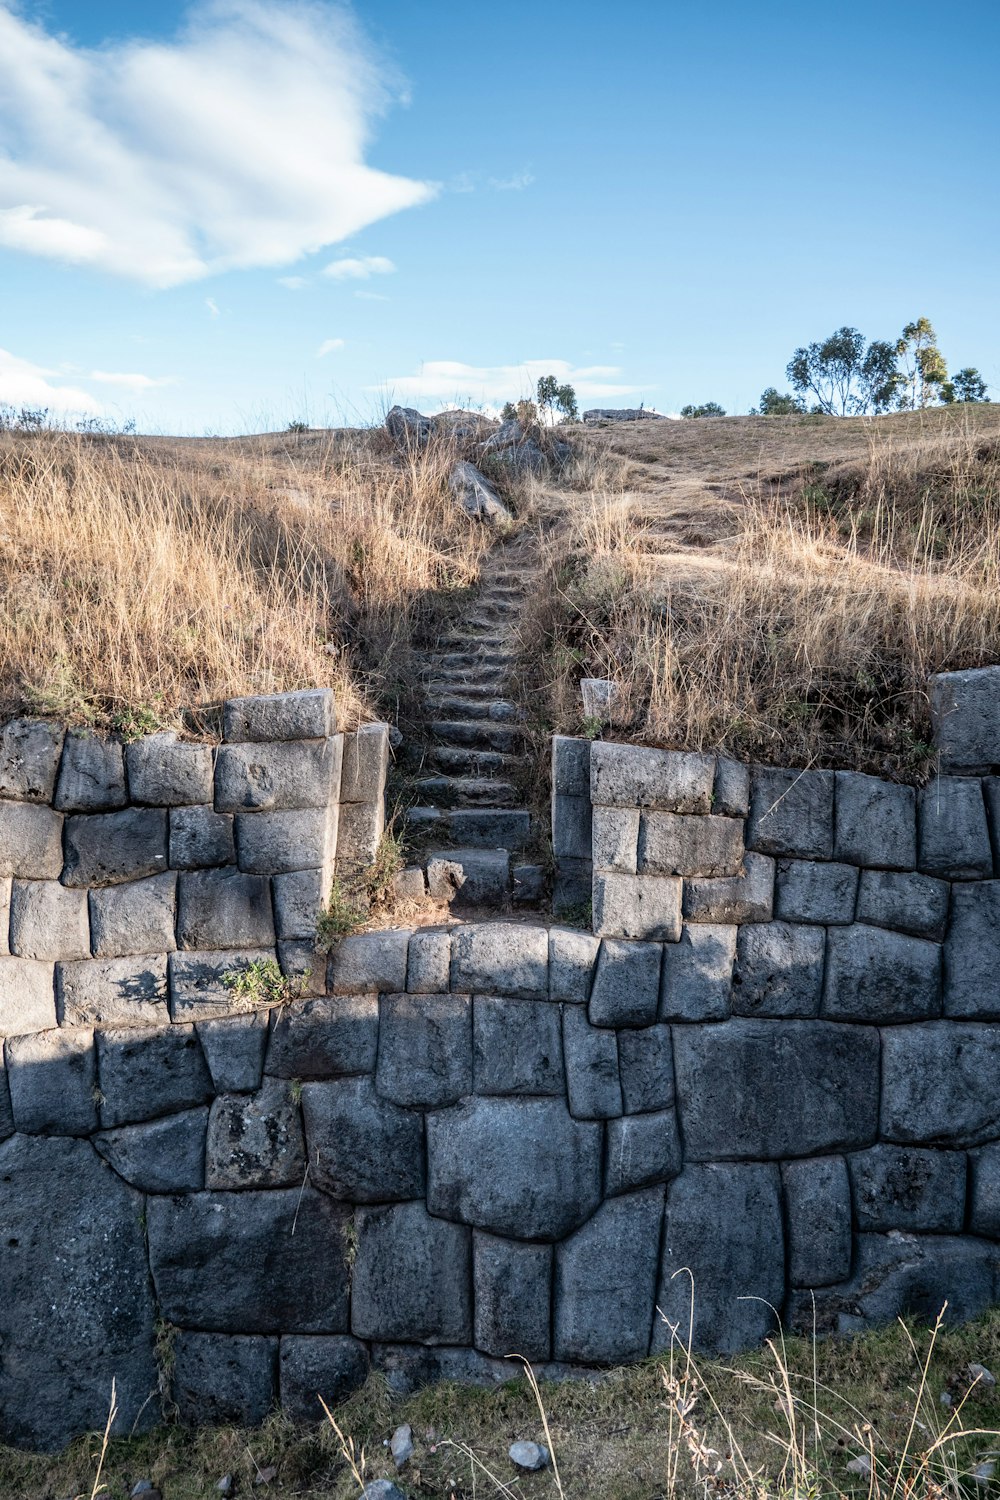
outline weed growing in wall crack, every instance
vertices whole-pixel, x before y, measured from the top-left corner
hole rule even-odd
[[[306,975],[296,979],[292,979],[284,975],[276,961],[271,958],[249,962],[222,975],[222,982],[232,993],[237,1000],[255,1008],[274,1006],[299,997]]]

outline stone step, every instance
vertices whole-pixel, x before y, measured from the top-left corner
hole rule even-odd
[[[467,681],[460,677],[449,676],[443,679],[436,679],[425,684],[424,689],[425,697],[429,703],[436,703],[450,697],[454,697],[469,701],[485,702],[487,704],[504,701],[498,693],[496,687],[477,678],[471,681]]]
[[[494,650],[473,651],[469,650],[460,651],[433,651],[426,654],[425,660],[441,672],[457,670],[479,670],[492,668],[506,672],[513,666],[514,657],[511,653]]]
[[[481,719],[465,720],[441,720],[430,720],[427,731],[430,737],[441,744],[485,750],[514,751],[524,737],[517,728]]]
[[[435,651],[460,652],[473,652],[479,655],[489,652],[510,652],[512,641],[509,634],[472,635],[464,631],[448,632],[439,637],[435,644]]]
[[[531,815],[526,809],[499,809],[495,808],[445,809],[423,805],[409,807],[405,818],[407,829],[419,836],[430,835],[439,844],[452,843],[457,847],[521,850],[529,843],[531,835]]]
[[[491,720],[498,723],[517,720],[517,707],[509,701],[492,697],[485,690],[481,697],[474,697],[470,688],[460,693],[429,691],[423,696],[431,710],[458,719]]]
[[[515,805],[517,795],[513,784],[498,778],[467,776],[450,776],[443,774],[415,778],[414,790],[429,802],[443,808],[468,807],[507,808]]]
[[[464,905],[501,906],[509,899],[511,890],[510,857],[506,849],[493,850],[453,848],[436,851],[428,855],[426,861],[428,891],[432,898]]]
[[[433,766],[443,770],[462,774],[483,775],[503,771],[519,763],[519,757],[495,751],[485,751],[449,746],[433,746],[429,752],[426,760]]]

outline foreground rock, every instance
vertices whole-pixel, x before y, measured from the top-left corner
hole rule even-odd
[[[469,517],[485,521],[492,525],[505,524],[512,521],[512,515],[483,474],[473,464],[462,460],[454,467],[449,478],[449,486],[452,494]]]

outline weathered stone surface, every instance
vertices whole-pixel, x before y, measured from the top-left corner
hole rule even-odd
[[[236,858],[233,816],[216,813],[212,806],[172,807],[169,814],[169,861],[172,869],[189,870],[235,863]]]
[[[0,956],[10,956],[10,914],[13,879],[9,877],[0,877]]]
[[[224,737],[227,742],[324,739],[336,732],[335,698],[332,689],[318,688],[276,695],[235,698],[227,701],[224,708]]]
[[[825,938],[825,928],[773,920],[773,922],[740,926],[732,982],[732,1008],[736,1015],[778,1017],[812,1017],[818,1013],[823,982]]]
[[[384,723],[371,723],[362,726],[355,732],[344,736],[343,751],[343,769],[340,783],[339,800],[343,803],[381,803],[384,797],[389,757],[389,726]]]
[[[590,763],[591,779],[590,792],[593,805],[646,808],[683,813],[708,814],[711,809],[716,764],[713,756],[696,753],[662,751],[634,745],[597,741],[591,747]]]
[[[982,783],[984,799],[986,805],[994,856],[995,871],[1000,873],[1000,776],[991,776],[983,779]]]
[[[265,878],[230,869],[185,872],[178,877],[177,935],[180,946],[187,949],[212,949],[266,947],[274,945],[275,935],[269,883]]]
[[[431,1217],[420,1202],[358,1210],[356,1215],[357,1251],[353,1274],[351,1321],[354,1335],[367,1339],[395,1338],[431,1343],[472,1343],[471,1253],[469,1228]]]
[[[71,886],[106,886],[157,874],[167,869],[167,813],[161,809],[127,808],[121,811],[101,814],[68,816],[65,825],[65,864],[62,877],[65,884]]]
[[[486,1095],[564,1095],[565,1089],[560,1012],[558,1005],[501,997],[476,996],[473,1013],[474,1092]]]
[[[1000,1026],[942,1021],[886,1029],[882,1034],[883,1078],[880,1133],[886,1140],[902,1144],[919,1143],[961,1146],[978,1144],[997,1134],[996,1080],[1000,1066]]]
[[[56,1025],[56,1010],[52,963],[13,957],[0,957],[0,1036],[12,1036],[43,1031]]]
[[[556,860],[577,859],[590,861],[592,857],[593,835],[593,811],[589,796],[576,796],[554,793],[551,806],[552,818],[552,846]]]
[[[674,1097],[673,1059],[670,1026],[654,1025],[642,1029],[622,1030],[618,1036],[619,1069],[623,1104],[627,1115],[665,1109],[673,1104]]]
[[[309,1187],[149,1198],[147,1204],[149,1262],[162,1314],[169,1322],[192,1324],[205,1331],[276,1333],[347,1332],[349,1274],[345,1230],[348,1213],[327,1196]]]
[[[207,1136],[205,1178],[208,1189],[287,1186],[303,1180],[306,1166],[306,1154],[300,1113],[289,1082],[275,1078],[266,1078],[256,1094],[222,1094],[212,1103]]]
[[[874,1029],[822,1021],[792,1021],[734,1020],[715,1027],[677,1027],[673,1036],[676,1084],[686,1156],[689,1161],[722,1160],[746,1157],[759,1159],[790,1158],[870,1145],[877,1136],[879,1041]]]
[[[385,427],[390,436],[404,447],[419,446],[431,436],[436,429],[435,419],[421,414],[418,410],[394,405],[389,411],[385,420]]]
[[[62,959],[81,959],[90,956],[90,933],[86,892],[68,888],[55,880],[15,880],[12,885],[10,904],[10,950],[18,956],[39,960]]]
[[[571,1119],[562,1100],[476,1097],[427,1117],[428,1161],[427,1205],[432,1213],[497,1233],[525,1239],[559,1239],[585,1220],[600,1201],[600,1125]]]
[[[81,1433],[102,1430],[107,1420],[112,1379],[116,1386],[118,1414],[112,1430],[118,1434],[149,1428],[156,1420],[157,1371],[154,1356],[154,1310],[146,1262],[140,1195],[115,1179],[86,1141],[15,1136],[0,1147],[0,1180],[17,1183],[16,1193],[5,1192],[4,1232],[0,1240],[0,1333],[4,1354],[0,1370],[0,1399],[4,1440],[18,1446],[53,1451]]]
[[[595,873],[593,879],[593,925],[595,933],[604,936],[676,942],[681,934],[682,881],[674,877],[647,875],[623,875]]]
[[[9,720],[0,731],[0,797],[17,801],[47,803],[52,800],[64,737],[62,728],[46,720],[22,719]]]
[[[682,1151],[674,1109],[667,1109],[659,1112],[629,1115],[609,1121],[607,1129],[605,1195],[610,1197],[669,1180],[680,1172],[682,1165]]]
[[[15,1132],[15,1126],[10,1098],[9,1087],[7,1081],[2,1047],[0,1047],[0,1141],[5,1140]]]
[[[303,1084],[302,1103],[312,1182],[337,1197],[360,1203],[383,1202],[421,1197],[424,1190],[423,1120],[419,1113],[378,1097],[370,1078],[362,1077]]]
[[[880,1144],[848,1157],[856,1222],[859,1230],[961,1231],[964,1222],[966,1186],[966,1154]]]
[[[879,927],[895,929],[916,936],[939,941],[944,937],[948,916],[950,889],[946,882],[915,873],[865,869],[861,874],[857,908],[858,920]],[[957,894],[966,895],[979,887],[959,887]]]
[[[424,873],[420,865],[411,865],[403,868],[393,877],[393,894],[397,904],[420,903],[426,899],[427,893]],[[441,987],[435,984],[434,989]]]
[[[744,858],[744,875],[714,879],[694,879],[684,882],[683,915],[689,922],[720,924],[769,921],[772,913],[775,873],[774,859],[748,851]]]
[[[163,807],[176,807],[209,803],[213,797],[213,759],[211,746],[178,742],[175,732],[165,731],[133,742],[125,748],[125,757],[130,798],[134,802]]]
[[[378,996],[370,995],[320,997],[298,1005],[283,1008],[275,1017],[267,1056],[266,1071],[276,1076],[301,1080],[318,1079],[374,1072],[377,1054],[379,1019]]]
[[[941,946],[922,939],[859,923],[851,927],[831,930],[828,937],[822,1013],[827,1018],[884,1023],[923,1019],[941,1014]]]
[[[553,1251],[551,1246],[505,1240],[477,1230],[473,1235],[473,1272],[475,1315],[474,1342],[479,1350],[501,1358],[515,1354],[529,1360],[547,1360],[551,1355],[550,1314]]]
[[[384,829],[384,807],[382,803],[357,803],[353,804],[342,804],[339,809],[339,831],[336,842],[337,872],[353,873],[368,868],[375,860]]]
[[[62,831],[63,816],[46,806],[15,802],[0,801],[0,878],[19,877],[35,880],[57,880],[63,867]]]
[[[313,940],[316,936],[318,918],[328,896],[324,883],[324,872],[318,869],[277,874],[272,882],[275,929],[279,940]]]
[[[1000,762],[1000,667],[994,666],[939,674],[929,678],[928,687],[936,748],[946,769],[974,770]]]
[[[448,483],[452,495],[466,515],[493,525],[506,524],[513,520],[512,514],[500,499],[496,491],[479,469],[467,461],[459,461],[450,473]]]
[[[852,1223],[850,1183],[844,1159],[838,1155],[783,1163],[781,1169],[786,1205],[788,1240],[788,1278],[793,1287],[814,1288],[842,1280],[850,1274],[852,1245]]]
[[[766,854],[830,859],[833,855],[834,776],[832,771],[801,771],[776,768],[754,767],[752,771],[750,812],[746,830],[747,849]]]
[[[664,1316],[653,1321],[652,1350],[668,1350],[674,1336],[682,1348],[687,1342],[693,1278],[693,1346],[710,1353],[730,1353],[759,1344],[774,1327],[774,1307],[780,1307],[784,1296],[784,1251],[779,1173],[777,1165],[757,1164],[689,1166],[668,1188],[663,1257],[656,1304]]]
[[[235,819],[235,838],[239,867],[248,873],[271,874],[310,868],[332,869],[333,854],[337,844],[338,808],[334,805],[326,808],[239,814]]]
[[[912,787],[900,785],[861,773],[838,771],[836,775],[835,858],[854,864],[885,869],[908,870],[916,865],[916,794]]]
[[[215,809],[219,813],[324,808],[332,801],[338,801],[344,741],[340,735],[318,740],[223,745],[218,752],[215,770]]]
[[[403,1106],[438,1107],[450,1104],[472,1091],[472,1002],[468,996],[390,994],[381,998],[378,1056],[375,1075],[378,1094]]]
[[[995,1142],[970,1154],[969,1209],[969,1229],[973,1233],[1000,1240],[1000,1142]]]
[[[589,999],[594,965],[600,945],[600,939],[589,933],[553,927],[549,932],[549,995],[552,1000],[585,1005]]]
[[[779,860],[775,896],[775,916],[783,921],[833,925],[843,925],[853,922],[859,875],[857,868],[852,865],[804,860]]]
[[[971,885],[956,885],[952,892],[951,924],[944,950],[944,1014],[956,1018],[1000,1018],[1000,880]]]
[[[274,1402],[278,1349],[278,1338],[253,1335],[233,1335],[180,1331],[172,1345],[171,1395],[180,1423],[193,1426],[222,1425],[257,1426],[265,1419]]]
[[[921,872],[952,880],[989,879],[993,873],[993,858],[981,781],[977,779],[942,776],[937,778],[921,791],[919,801],[919,843],[918,866]]]
[[[265,1011],[199,1022],[195,1028],[203,1049],[216,1093],[249,1092],[260,1087],[265,1053],[268,1043],[268,1015]]]
[[[170,954],[168,961],[171,1018],[175,1021],[206,1021],[229,1015],[252,1012],[258,1003],[252,995],[238,993],[231,980],[255,964],[274,963],[274,950],[245,948],[220,951],[187,951]]]
[[[97,812],[122,808],[128,802],[122,746],[118,742],[99,738],[89,732],[71,733],[66,736],[54,800],[55,807],[66,812]]]
[[[659,1016],[662,1021],[697,1022],[726,1019],[730,1013],[731,986],[738,930],[734,925],[685,925],[679,943],[664,946]]]
[[[106,1128],[136,1122],[199,1105],[210,1100],[213,1094],[212,1082],[193,1026],[175,1025],[159,1031],[125,1028],[110,1029],[97,1033],[101,1125]]]
[[[563,1012],[563,1043],[569,1108],[574,1118],[592,1120],[616,1117],[622,1113],[622,1100],[616,1039],[613,1030],[592,1026],[583,1010],[574,1007]]]
[[[409,993],[442,993],[448,990],[449,984],[451,953],[451,934],[446,931],[419,929],[412,933],[408,946],[406,988]]]
[[[589,1363],[610,1364],[641,1358],[648,1354],[653,1317],[663,1205],[663,1188],[654,1188],[605,1202],[590,1221],[557,1248],[555,1259],[555,1297],[554,1350],[556,1357]]]
[[[177,877],[174,872],[166,872],[148,879],[92,891],[89,897],[90,920],[93,952],[97,958],[113,958],[147,954],[162,954],[175,949],[174,920]]]
[[[54,1031],[8,1038],[5,1049],[7,1074],[16,1129],[22,1133],[79,1136],[87,1135],[97,1127],[96,1078],[93,1032],[88,1029]]]
[[[107,1025],[118,1026],[163,1025],[169,1021],[167,959],[165,955],[60,963],[55,970],[59,1023],[64,1026]]]
[[[326,994],[326,974],[328,959],[328,950],[319,948],[317,939],[307,940],[279,941],[277,945],[277,959],[282,975],[293,982],[289,991],[289,998],[297,1000],[309,996],[321,996]]]
[[[544,998],[548,996],[548,934],[546,928],[500,923],[466,924],[452,933],[451,989],[464,993],[505,994],[513,997]]]
[[[613,938],[604,938],[598,958],[588,1010],[591,1025],[617,1027],[648,1026],[656,1020],[659,1001],[661,954],[660,945],[653,943],[623,941]]]
[[[634,875],[637,871],[638,847],[641,814],[639,808],[598,806],[592,810],[592,860],[594,869]]]
[[[405,991],[408,945],[410,934],[408,930],[387,930],[358,934],[344,938],[332,953],[329,966],[329,988],[335,994],[396,993]]]
[[[373,1369],[384,1378],[393,1395],[404,1396],[442,1380],[451,1380],[467,1386],[496,1387],[523,1375],[523,1367],[516,1361],[494,1358],[469,1348],[434,1348],[426,1345],[394,1344],[378,1342],[372,1348]],[[563,1365],[553,1366],[546,1364],[536,1368],[540,1379],[557,1378],[571,1367]],[[383,1500],[394,1500],[393,1495],[386,1495]]]
[[[743,819],[748,815],[750,802],[750,774],[749,767],[733,759],[722,756],[717,760],[713,792],[712,813]]]
[[[133,1187],[147,1193],[175,1193],[200,1191],[204,1186],[205,1146],[209,1112],[207,1107],[200,1107],[150,1121],[99,1132],[92,1142],[110,1166]]]
[[[592,901],[592,863],[589,857],[585,859],[558,859],[553,879],[551,902],[553,916],[566,921],[590,925]]]
[[[551,767],[553,795],[579,797],[590,799],[591,782],[590,777],[591,741],[581,738],[557,735],[552,737],[552,763]]]
[[[467,849],[450,848],[446,851],[432,852],[427,859],[427,883],[430,896],[435,900],[460,902],[467,905],[499,906],[508,892],[510,883],[509,854],[507,850]]]
[[[744,851],[742,820],[729,817],[708,815],[698,816],[658,812],[643,812],[639,835],[638,870],[643,873],[700,877],[718,877],[741,874]]]
[[[319,1397],[332,1410],[365,1384],[369,1370],[369,1358],[366,1346],[348,1335],[292,1335],[281,1338],[279,1360],[280,1404],[284,1415],[293,1421],[306,1423],[325,1422],[326,1418]]]

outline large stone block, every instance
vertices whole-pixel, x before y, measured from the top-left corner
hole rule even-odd
[[[279,1358],[280,1401],[283,1414],[292,1421],[305,1423],[326,1422],[321,1399],[331,1411],[364,1385],[369,1371],[369,1353],[362,1343],[347,1335],[292,1335],[281,1338]]]
[[[659,1016],[662,1021],[699,1022],[726,1019],[730,1013],[731,987],[738,928],[733,925],[692,925],[685,923],[679,943],[664,946]]]
[[[200,1191],[204,1188],[206,1136],[209,1112],[208,1107],[200,1107],[145,1122],[103,1131],[94,1136],[92,1143],[116,1173],[132,1186],[146,1193],[183,1193]]]
[[[59,963],[56,970],[56,989],[59,1024],[63,1026],[109,1025],[130,1027],[163,1025],[169,1023],[167,959],[165,955]]]
[[[105,1128],[136,1122],[197,1106],[210,1100],[215,1092],[194,1027],[175,1025],[158,1031],[124,1028],[114,1028],[97,1033],[101,1125]]]
[[[7,1139],[15,1132],[15,1125],[10,1098],[9,1087],[7,1081],[2,1047],[0,1047],[0,1141]]]
[[[744,851],[742,819],[709,815],[696,816],[658,812],[643,812],[639,834],[638,871],[642,873],[696,877],[719,877],[741,874]]]
[[[389,759],[389,725],[380,722],[366,724],[356,731],[343,736],[343,769],[339,790],[339,800],[343,803],[361,803],[378,804],[383,802]]]
[[[275,932],[269,883],[266,878],[230,869],[184,872],[178,878],[177,934],[180,947],[188,949],[212,949],[266,947],[275,944]]]
[[[841,863],[804,860],[779,860],[775,897],[775,916],[784,921],[831,925],[844,925],[853,921],[859,874],[855,866]]]
[[[498,907],[503,905],[510,888],[510,858],[507,849],[484,849],[476,847],[468,849],[451,848],[430,854],[427,859],[427,887],[431,899],[448,902],[458,900],[470,906]]]
[[[357,934],[341,939],[331,955],[329,966],[329,988],[334,994],[397,993],[405,991],[409,929],[396,929]]]
[[[574,796],[553,794],[551,808],[551,827],[553,854],[557,860],[577,859],[588,861],[592,860],[593,811],[589,796]]]
[[[673,1059],[670,1026],[656,1025],[640,1029],[622,1030],[618,1035],[619,1068],[623,1103],[626,1115],[665,1109],[674,1103]]]
[[[974,770],[1000,763],[1000,667],[993,666],[938,674],[929,678],[928,685],[935,743],[944,769]]]
[[[418,929],[412,933],[408,946],[406,988],[409,993],[441,993],[449,989],[451,953],[451,932],[428,929]]]
[[[475,1097],[449,1110],[432,1113],[427,1118],[428,1168],[427,1206],[432,1213],[514,1238],[557,1240],[584,1221],[600,1201],[601,1126],[571,1119],[562,1100]]]
[[[748,851],[744,858],[744,874],[739,876],[705,879],[694,879],[684,882],[683,913],[686,920],[695,923],[723,924],[768,921],[772,916],[775,873],[774,859]]]
[[[258,1426],[268,1414],[274,1402],[277,1368],[278,1338],[257,1335],[234,1335],[180,1331],[173,1343],[170,1391],[179,1422],[189,1426],[219,1425]]]
[[[568,922],[590,924],[592,901],[592,862],[589,857],[585,859],[558,859],[553,879],[551,902],[553,916]]]
[[[775,1326],[775,1312],[784,1299],[784,1252],[779,1169],[775,1164],[689,1166],[668,1188],[663,1256],[656,1304],[663,1314],[653,1322],[652,1348],[657,1351],[686,1346],[693,1295],[693,1347],[702,1352],[727,1354],[760,1344]]]
[[[513,997],[546,998],[548,994],[548,933],[546,928],[497,922],[465,925],[455,929],[452,938],[451,989],[464,993],[506,994]]]
[[[74,1136],[86,1136],[97,1127],[96,1078],[93,1032],[88,1029],[54,1031],[8,1038],[5,1048],[7,1073],[13,1116],[17,1130],[23,1133]]]
[[[180,870],[190,870],[236,863],[233,815],[216,813],[210,805],[171,808],[169,815],[169,861],[172,868]]]
[[[574,1007],[563,1011],[563,1037],[565,1070],[570,1111],[576,1119],[597,1120],[616,1117],[623,1112],[616,1034],[610,1029],[591,1026],[584,1010]]]
[[[248,873],[275,874],[304,869],[320,868],[332,872],[337,843],[338,811],[335,805],[326,808],[239,814],[235,819],[235,838],[239,867]]]
[[[317,923],[328,897],[324,872],[318,869],[292,872],[276,875],[272,883],[275,928],[278,940],[315,940],[317,932]]]
[[[553,927],[549,932],[549,996],[552,1000],[585,1005],[589,999],[594,965],[600,946],[600,939],[589,933]]]
[[[258,1092],[250,1095],[234,1093],[217,1096],[211,1107],[206,1148],[205,1184],[209,1189],[281,1187],[304,1181],[306,1156],[300,1112],[289,1081],[267,1077]]]
[[[592,742],[586,739],[557,735],[552,736],[552,753],[551,772],[553,795],[581,797],[590,800],[590,766]]]
[[[882,1073],[881,1134],[888,1142],[975,1146],[997,1135],[997,1104],[996,1081],[1000,1067],[1000,1026],[962,1022],[940,1021],[902,1027],[891,1027],[882,1032]]]
[[[263,744],[235,744],[221,746],[215,768],[215,810],[220,813],[324,808],[338,799],[343,751],[343,737],[336,736],[323,740],[274,742]]]
[[[731,758],[720,756],[717,762],[713,792],[712,811],[717,814],[744,819],[749,812],[750,796],[750,772],[747,766]]]
[[[686,1157],[689,1161],[791,1158],[867,1146],[875,1140],[878,1120],[879,1037],[873,1028],[810,1020],[789,1021],[735,1020],[717,1026],[674,1028],[675,1077]]]
[[[26,802],[49,803],[53,797],[64,736],[63,728],[46,720],[14,719],[6,723],[0,731],[0,798]]]
[[[268,1043],[269,1017],[266,1011],[198,1022],[196,1029],[217,1093],[249,1092],[260,1088],[265,1052]]]
[[[850,1274],[852,1247],[852,1214],[850,1184],[844,1159],[838,1155],[782,1163],[781,1171],[785,1197],[788,1238],[788,1278],[793,1287],[815,1288],[845,1279]]]
[[[960,1232],[964,1223],[967,1171],[965,1154],[879,1144],[848,1158],[857,1227],[860,1231],[889,1230]]]
[[[336,841],[336,864],[338,873],[353,873],[368,868],[376,859],[385,824],[383,803],[346,803],[339,806],[339,830]]]
[[[283,1007],[275,1016],[267,1055],[266,1070],[268,1074],[298,1080],[331,1078],[347,1075],[373,1073],[376,1063],[379,1023],[379,1007],[377,994],[315,998],[300,1005]]]
[[[12,1036],[43,1031],[56,1025],[56,1010],[54,986],[54,967],[52,963],[14,957],[0,957],[0,1036]]]
[[[747,849],[766,854],[828,859],[833,857],[834,815],[834,780],[832,771],[805,771],[756,767],[752,769],[750,812],[746,830]]]
[[[466,1387],[492,1388],[518,1378],[523,1372],[523,1367],[516,1361],[492,1358],[469,1348],[435,1348],[425,1345],[379,1343],[374,1344],[372,1350],[373,1369],[383,1377],[393,1396],[404,1397],[443,1380],[453,1381]],[[556,1378],[569,1367],[544,1363],[535,1367],[540,1379]],[[383,1492],[370,1500],[398,1500],[398,1496]]]
[[[679,1173],[682,1166],[682,1151],[674,1109],[653,1113],[633,1114],[609,1121],[607,1128],[605,1173],[605,1195],[609,1197],[668,1181]]]
[[[10,956],[10,915],[13,880],[9,877],[0,877],[0,956]]]
[[[837,771],[836,776],[835,857],[853,864],[884,869],[911,870],[916,865],[916,794],[913,788],[857,772]]]
[[[210,803],[213,797],[213,757],[211,746],[178,742],[175,732],[167,731],[135,741],[126,747],[125,756],[130,798],[133,802],[163,807],[177,807]]]
[[[918,867],[924,873],[956,881],[991,878],[993,871],[993,857],[982,786],[980,779],[939,776],[921,791],[919,801],[919,840]]]
[[[737,1015],[776,1017],[812,1017],[818,1013],[823,982],[826,932],[823,927],[775,921],[740,926],[732,982],[732,1008]]]
[[[90,892],[89,903],[93,954],[100,959],[146,954],[162,954],[175,949],[174,929],[177,876],[173,871],[146,879]]]
[[[352,1290],[352,1331],[358,1338],[412,1340],[427,1343],[469,1343],[473,1342],[470,1229],[431,1217],[420,1202],[358,1210],[356,1215],[357,1247]]]
[[[105,1429],[113,1380],[117,1401],[114,1435],[149,1429],[156,1421],[157,1370],[154,1354],[155,1309],[149,1280],[142,1222],[142,1197],[112,1175],[87,1141],[16,1136],[0,1147],[0,1179],[18,1186],[5,1192],[3,1234],[0,1238],[0,1339],[5,1354],[0,1365],[0,1409],[5,1443],[53,1452],[81,1434]]]
[[[591,1364],[615,1364],[643,1358],[648,1353],[653,1320],[663,1207],[663,1188],[655,1188],[606,1201],[590,1220],[555,1250],[555,1285],[554,1351],[556,1358]]]
[[[67,886],[90,887],[112,885],[157,874],[167,869],[167,814],[163,809],[127,808],[121,811],[102,814],[69,816],[65,824],[65,863],[62,879]]]
[[[385,1202],[422,1197],[425,1182],[423,1117],[417,1112],[399,1107],[391,1101],[379,1098],[369,1077],[357,1077],[325,1082],[308,1082],[301,1088],[311,1179],[321,1188],[336,1197],[360,1203]]]
[[[68,812],[100,812],[123,808],[128,800],[122,746],[117,741],[101,739],[88,732],[71,733],[66,736],[54,800],[57,809]]]
[[[849,928],[832,929],[828,936],[822,1012],[826,1018],[886,1023],[925,1019],[941,1014],[941,947],[930,941],[859,923]]]
[[[706,814],[711,811],[715,771],[715,757],[703,754],[656,750],[640,746],[599,741],[591,746],[590,766],[591,778],[590,792],[593,805],[646,808],[681,813]]]
[[[219,1332],[301,1333],[346,1332],[348,1314],[347,1211],[324,1194],[308,1186],[273,1190],[190,1194],[146,1199],[149,1263],[162,1316],[171,1322]]]
[[[1000,873],[1000,775],[983,778],[982,784],[993,848],[995,872]]]
[[[169,954],[168,964],[171,1019],[175,1021],[198,1022],[254,1011],[259,1003],[253,993],[240,993],[236,985],[239,976],[256,966],[275,963],[274,949],[243,948],[220,951],[187,951]]]
[[[950,888],[946,882],[916,873],[865,869],[861,874],[857,908],[858,920],[878,927],[895,929],[916,936],[938,941],[944,937],[948,916]],[[959,887],[959,893],[965,895],[979,887]]]
[[[648,1026],[656,1020],[659,1000],[661,957],[661,946],[655,943],[621,941],[614,938],[604,938],[601,945],[588,1010],[591,1025],[611,1027]]]
[[[637,869],[638,847],[641,814],[639,808],[598,807],[593,809],[592,835],[592,861],[594,869],[635,875]]]
[[[37,960],[80,959],[90,956],[90,932],[86,891],[68,888],[55,880],[15,880],[12,885],[10,903],[10,949],[16,955]]]
[[[381,998],[378,1055],[375,1078],[377,1091],[382,1097],[406,1107],[438,1107],[447,1105],[472,1092],[472,1002],[468,996],[389,994]]]
[[[560,1009],[558,1005],[500,997],[477,996],[474,1002],[473,1031],[474,1083],[476,1093],[491,1095],[565,1095]]]
[[[595,933],[604,936],[673,942],[679,940],[681,929],[682,880],[674,877],[647,875],[624,875],[595,873],[593,879],[593,925]]]
[[[531,1361],[548,1360],[551,1354],[550,1324],[551,1310],[552,1246],[512,1241],[475,1231],[473,1235],[473,1273],[475,1314],[474,1341],[477,1348],[488,1354],[503,1358],[516,1355]]]
[[[969,1207],[969,1228],[972,1233],[986,1236],[995,1240],[1000,1239],[1000,1142],[994,1142],[970,1154]]]
[[[224,737],[227,742],[260,742],[274,740],[324,739],[336,732],[336,718],[334,694],[330,688],[317,688],[276,695],[242,697],[228,700],[224,707]]]
[[[944,948],[944,1014],[956,1018],[1000,1018],[1000,880],[970,885],[957,885],[953,888],[950,930]]]
[[[25,803],[0,801],[0,878],[20,877],[33,880],[57,880],[63,867],[63,849],[62,844],[63,816],[48,807]]]

